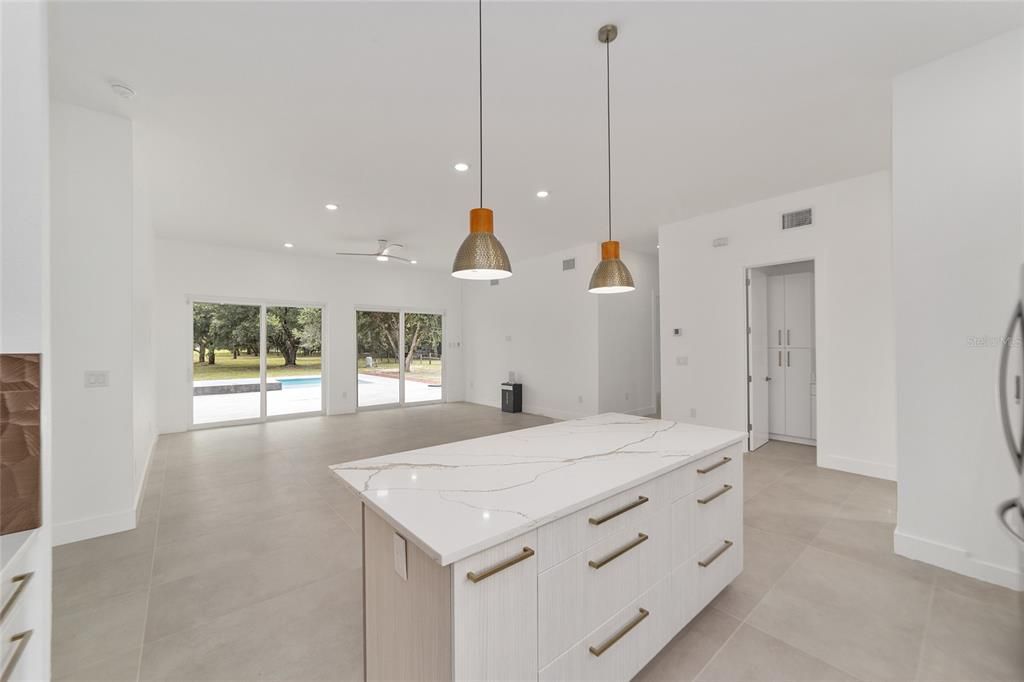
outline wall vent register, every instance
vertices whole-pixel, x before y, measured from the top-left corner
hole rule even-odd
[[[575,270],[575,258],[571,258],[562,260],[562,270],[564,271]]]
[[[813,225],[813,217],[811,208],[804,209],[790,212],[782,215],[782,228],[783,230],[801,227]]]

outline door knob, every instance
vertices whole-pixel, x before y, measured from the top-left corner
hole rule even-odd
[[[765,381],[771,381],[773,377],[767,376],[765,377]]]

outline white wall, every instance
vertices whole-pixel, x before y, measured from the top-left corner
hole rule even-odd
[[[598,331],[599,412],[621,412],[645,416],[656,413],[654,345],[655,333],[654,309],[658,284],[657,258],[625,251],[623,257],[633,276],[636,290],[627,294],[598,296]]]
[[[53,389],[49,322],[50,270],[48,255],[49,242],[49,123],[46,3],[36,2],[0,3],[0,158],[0,297],[0,353],[41,353],[41,526],[34,532],[9,534],[0,538],[0,561],[6,562],[15,551],[25,554],[27,564],[33,568],[33,589],[23,595],[21,609],[32,623],[34,635],[14,674],[29,679],[50,679],[52,508],[51,504],[52,406]]]
[[[632,270],[638,289],[633,293],[602,297],[587,292],[590,276],[601,255],[597,244],[588,244],[513,264],[513,276],[492,287],[488,282],[468,282],[463,284],[466,400],[496,407],[499,403],[499,385],[512,370],[524,386],[523,411],[563,419],[614,410],[648,414],[654,411],[654,391],[652,345],[652,302],[658,267],[651,258],[623,250],[623,259]],[[562,260],[575,258],[575,270],[562,271]]]
[[[894,83],[893,134],[893,191],[896,353],[900,466],[896,552],[975,577],[1022,589],[1021,558],[1011,541],[997,528],[995,505],[1019,493],[1019,483],[1001,434],[996,387],[999,349],[1018,290],[1024,240],[1024,35],[1018,30],[898,76]],[[971,339],[992,339],[979,345]]]
[[[133,181],[132,212],[133,216],[132,237],[132,311],[131,325],[132,345],[132,417],[133,425],[132,462],[135,508],[138,510],[146,474],[157,435],[156,420],[155,366],[152,333],[155,320],[153,306],[154,266],[154,238],[151,220],[146,168],[138,150],[139,127],[133,126]]]
[[[183,431],[189,427],[191,383],[192,314],[189,299],[324,304],[328,414],[349,413],[356,408],[355,341],[355,311],[358,306],[405,307],[445,313],[445,400],[462,401],[461,322],[461,295],[458,281],[445,272],[422,270],[414,266],[332,257],[304,256],[282,250],[280,254],[213,246],[209,244],[157,239],[155,247],[156,278],[154,343],[155,347],[157,394],[157,426],[160,433]]]
[[[133,401],[133,291],[132,128],[129,120],[54,100],[51,119],[52,237],[51,241],[52,293],[54,452],[54,542],[59,544],[134,527]],[[84,375],[87,370],[109,371],[109,387],[85,389]]]
[[[659,229],[662,413],[667,418],[746,431],[745,268],[808,259],[815,260],[815,307],[817,378],[817,435],[818,465],[888,479],[896,479],[895,393],[893,349],[890,196],[890,173],[881,172],[709,214]],[[815,226],[781,232],[781,213],[813,206]],[[728,236],[729,246],[712,248],[713,239]],[[680,338],[672,335],[673,327],[684,330]]]

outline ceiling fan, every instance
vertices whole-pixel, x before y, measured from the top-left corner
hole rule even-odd
[[[336,255],[347,256],[375,257],[377,261],[386,262],[392,260],[414,265],[417,261],[394,255],[393,251],[399,249],[404,248],[403,244],[391,243],[383,238],[378,240],[378,251],[370,253],[336,252]]]

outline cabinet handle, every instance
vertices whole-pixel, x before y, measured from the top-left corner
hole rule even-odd
[[[729,484],[725,484],[721,489],[712,494],[705,498],[696,500],[700,504],[707,504],[712,501],[723,495],[729,491],[734,487]]]
[[[21,594],[30,581],[34,574],[33,572],[17,575],[11,578],[11,582],[17,585],[5,604],[0,609],[0,623],[3,622],[12,610]]]
[[[722,460],[706,468],[698,468],[697,471],[698,474],[706,474],[726,464],[731,461],[731,457],[726,456],[722,458]]]
[[[786,334],[786,345],[791,345],[791,330],[787,329]]]
[[[600,656],[645,619],[651,613],[643,608],[639,608],[638,613],[633,619],[603,643],[597,646],[589,646],[590,653],[596,657]]]
[[[649,539],[649,536],[641,532],[636,539],[612,553],[597,561],[591,560],[588,563],[591,568],[599,569],[641,544]]]
[[[782,344],[782,331],[780,328],[778,331],[778,341],[777,345],[781,346]]]
[[[599,517],[590,517],[588,522],[592,525],[598,526],[624,513],[648,502],[650,500],[645,496],[639,496],[636,500],[614,511]]]
[[[708,567],[734,544],[733,541],[725,540],[722,546],[714,552],[711,556],[706,559],[698,561],[698,565],[703,568]]]
[[[789,367],[791,366],[791,352],[787,350],[786,357],[786,366]]]
[[[778,351],[778,367],[782,367],[782,350]]]
[[[467,578],[475,584],[502,571],[535,555],[535,551],[531,548],[527,547],[523,547],[522,552],[514,557],[503,561],[493,566],[478,573],[471,571],[467,573]]]
[[[28,630],[11,636],[9,642],[16,645],[14,652],[0,674],[0,682],[7,682],[13,673],[19,661],[33,634],[33,630]]]

